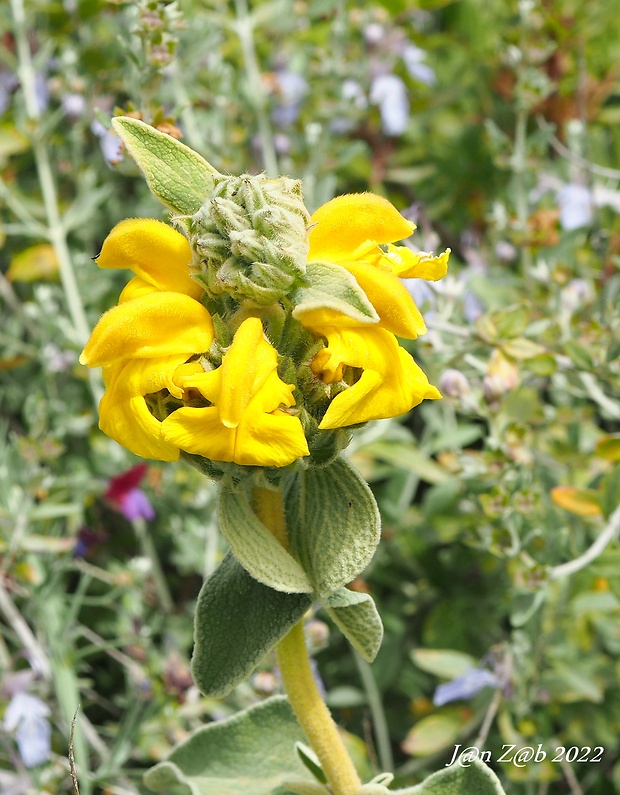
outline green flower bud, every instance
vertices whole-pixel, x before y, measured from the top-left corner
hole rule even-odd
[[[240,177],[227,177],[218,182],[213,193],[189,220],[190,242],[194,256],[192,270],[212,298],[228,295],[239,301],[247,300],[262,306],[277,302],[300,283],[305,273],[308,250],[307,233],[309,215],[304,205],[299,181],[287,178],[269,179],[262,175],[254,176],[245,175]]]

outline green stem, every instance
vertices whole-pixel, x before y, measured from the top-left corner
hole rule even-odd
[[[332,795],[357,795],[361,787],[361,782],[343,743],[331,714],[320,694],[312,671],[306,646],[303,624],[300,620],[278,644],[276,648],[278,664],[283,684],[296,717],[319,761],[331,787]],[[253,506],[260,519],[283,545],[287,547],[286,526],[282,493],[262,488],[254,488],[252,495]]]
[[[24,97],[27,116],[34,126],[33,141],[33,152],[47,219],[47,236],[54,249],[59,265],[61,280],[71,318],[76,334],[76,340],[79,345],[85,344],[90,334],[90,330],[82,302],[73,268],[64,227],[59,209],[56,187],[48,151],[41,136],[36,128],[40,118],[35,89],[35,73],[30,50],[24,5],[23,0],[11,0],[11,4],[19,66],[18,70]],[[89,381],[94,400],[97,405],[103,393],[99,373],[89,369]]]
[[[371,667],[364,659],[354,652],[354,656],[367,697],[371,715],[376,743],[379,766],[382,771],[391,772],[395,769],[391,745],[388,725],[380,692],[375,680]]]
[[[142,553],[149,561],[151,566],[151,573],[155,587],[161,606],[166,614],[173,611],[174,605],[159,558],[148,528],[144,519],[138,518],[132,522],[141,547]]]
[[[249,92],[248,96],[256,115],[261,149],[266,173],[272,178],[276,178],[280,175],[275,148],[273,133],[267,112],[267,105],[254,43],[253,28],[253,22],[250,16],[248,7],[247,0],[235,0],[236,24],[236,30],[241,44],[245,69]]]

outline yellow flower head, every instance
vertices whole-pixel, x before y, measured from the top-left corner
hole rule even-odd
[[[100,268],[129,268],[135,274],[120,295],[119,304],[101,317],[79,359],[84,365],[102,366],[106,390],[100,405],[100,428],[137,455],[163,460],[176,460],[183,451],[215,461],[246,466],[283,467],[311,454],[299,415],[314,417],[320,432],[405,413],[423,400],[441,397],[406,350],[399,345],[395,335],[412,339],[426,332],[425,322],[400,277],[439,278],[445,274],[449,251],[438,257],[393,245],[415,229],[387,200],[372,194],[353,194],[329,201],[311,217],[306,248],[300,245],[285,280],[273,285],[274,296],[290,281],[290,302],[277,299],[267,306],[275,258],[287,265],[289,247],[280,243],[277,230],[289,217],[273,208],[265,219],[258,201],[251,241],[244,229],[230,232],[232,255],[226,258],[226,225],[220,216],[232,201],[224,198],[200,208],[202,233],[193,242],[164,223],[150,219],[129,219],[118,224],[106,239],[97,261]],[[295,305],[296,288],[304,283],[305,268],[299,253],[309,248],[308,260],[330,274],[331,286],[346,278],[342,295],[356,292],[368,310],[349,313],[328,292],[314,291],[312,301]],[[216,277],[196,267],[195,245],[201,247],[200,256],[208,258],[212,238],[219,282],[216,290],[209,280]],[[241,286],[249,278],[238,263],[242,243],[248,250],[256,282],[246,297]],[[273,216],[276,230],[265,231],[264,247],[271,250],[271,261],[260,263],[261,227]],[[297,344],[289,346],[285,333],[298,323]],[[289,352],[281,357],[269,338],[278,340],[284,327],[282,350]],[[208,235],[211,211],[219,234]],[[241,186],[253,200],[249,178],[243,178]],[[295,206],[293,216],[297,226],[304,214]],[[226,278],[232,278],[230,294],[225,294]]]

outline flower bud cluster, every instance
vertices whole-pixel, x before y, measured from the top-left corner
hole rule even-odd
[[[288,178],[270,179],[264,176],[243,175],[239,177],[221,177],[212,195],[188,222],[189,240],[193,252],[192,273],[213,299],[227,294],[239,301],[248,300],[256,305],[263,306],[275,303],[290,291],[305,273],[308,251],[307,229],[310,217],[303,202],[300,181]]]

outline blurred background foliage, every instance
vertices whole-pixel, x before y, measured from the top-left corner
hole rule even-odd
[[[450,760],[456,743],[488,748],[496,760],[503,744],[538,746],[552,752],[542,764],[494,764],[508,791],[528,795],[620,792],[620,549],[618,545],[620,478],[620,169],[620,2],[557,0],[393,0],[360,4],[344,0],[137,0],[11,0],[0,7],[0,432],[0,715],[0,790],[11,794],[72,792],[68,756],[70,726],[75,707],[82,705],[72,742],[83,795],[144,793],[140,775],[204,720],[217,720],[280,689],[272,659],[223,702],[200,698],[189,677],[193,605],[202,581],[225,552],[214,519],[214,488],[185,465],[140,464],[97,430],[98,374],[89,376],[76,360],[89,330],[126,282],[124,273],[97,271],[92,261],[112,224],[128,216],[165,216],[109,128],[112,114],[132,114],[184,140],[222,171],[284,173],[301,179],[311,211],[337,193],[370,189],[386,196],[418,226],[412,245],[436,251],[452,247],[450,275],[434,287],[410,282],[431,331],[410,348],[446,397],[396,421],[377,422],[357,433],[350,457],[372,484],[383,514],[384,540],[368,572],[351,586],[374,594],[387,631],[375,665],[364,665],[320,613],[308,628],[328,698],[363,768],[395,770],[400,786],[414,783]],[[551,762],[556,746],[605,748],[597,763]]]

